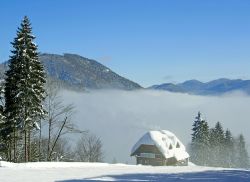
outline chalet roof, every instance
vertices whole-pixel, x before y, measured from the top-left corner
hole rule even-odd
[[[131,155],[135,155],[134,154],[138,148],[142,145],[152,145],[156,146],[163,155],[166,158],[170,158],[174,157],[178,160],[177,161],[185,159],[189,157],[189,155],[186,151],[185,147],[181,142],[172,132],[165,130],[160,130],[158,131],[150,131],[143,135],[139,140],[133,147],[131,151]]]

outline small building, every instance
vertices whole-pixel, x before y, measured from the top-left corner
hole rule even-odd
[[[134,145],[131,151],[131,156],[135,156],[136,158],[136,163],[138,164],[147,165],[158,166],[181,165],[188,165],[189,154],[186,151],[185,147],[181,142],[172,132],[165,130],[162,130],[158,131],[150,131],[148,132],[140,138],[138,142]]]

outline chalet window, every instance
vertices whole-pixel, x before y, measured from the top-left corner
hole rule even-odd
[[[176,148],[180,148],[180,145],[178,141],[176,147]]]
[[[155,158],[155,154],[153,153],[142,153],[141,152],[140,157],[149,158]]]
[[[173,149],[172,144],[171,145],[170,143],[169,150]]]

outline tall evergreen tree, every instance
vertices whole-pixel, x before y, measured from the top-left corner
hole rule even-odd
[[[235,166],[235,153],[234,140],[232,135],[230,131],[230,130],[227,129],[225,133],[225,142],[224,147],[225,145],[224,152],[224,156],[225,154],[224,160],[225,158],[225,163],[224,167],[231,168]]]
[[[197,118],[196,116],[193,126],[193,130],[191,148],[191,160],[195,163],[199,165],[208,165],[209,160],[208,156],[209,152],[209,130],[208,123],[204,120],[201,118],[201,114],[199,111],[197,116]]]
[[[202,120],[200,127],[200,133],[198,137],[198,141],[197,141],[199,145],[200,150],[199,154],[200,162],[203,166],[207,166],[209,163],[209,150],[210,152],[209,147],[209,130],[208,123],[204,120]]]
[[[190,157],[191,161],[198,165],[233,168],[234,167],[242,168],[246,168],[250,167],[248,153],[246,149],[245,142],[243,135],[240,135],[238,139],[234,139],[229,129],[227,129],[225,133],[220,122],[216,123],[215,127],[209,130],[208,123],[201,118],[201,114],[200,111],[195,119],[193,126],[192,141],[190,147]]]
[[[211,157],[210,164],[210,165],[215,166],[221,167],[224,166],[224,142],[225,144],[224,132],[223,128],[220,122],[217,122],[215,126],[215,127],[210,130],[210,148],[212,152],[210,154],[210,159]]]
[[[46,81],[45,76],[43,65],[41,63],[38,59],[37,45],[32,41],[36,38],[32,34],[32,30],[31,25],[28,18],[25,16],[21,24],[20,28],[18,28],[17,35],[12,44],[13,46],[12,55],[9,61],[9,69],[6,73],[5,94],[6,109],[5,111],[7,119],[6,125],[9,129],[11,136],[9,140],[12,144],[10,150],[14,150],[14,157],[12,157],[15,162],[15,153],[17,142],[17,137],[19,138],[23,136],[24,146],[25,146],[24,153],[24,157],[25,161],[29,161],[29,146],[31,142],[30,137],[32,131],[37,125],[37,123],[42,117],[45,113],[42,103],[45,97],[44,85]]]
[[[192,136],[192,142],[196,140],[197,138],[198,133],[201,121],[202,121],[201,114],[201,112],[198,112],[198,114],[195,118],[194,122],[192,126],[193,126],[192,131],[193,131]]]
[[[236,159],[237,159],[236,166],[236,167],[243,168],[248,168],[250,163],[249,162],[249,157],[248,153],[246,149],[244,136],[241,134],[238,139],[237,141],[236,150],[236,156],[237,154]]]

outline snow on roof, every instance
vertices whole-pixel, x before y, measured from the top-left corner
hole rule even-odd
[[[185,147],[181,142],[172,132],[165,130],[162,130],[158,131],[150,131],[148,132],[140,138],[138,142],[134,145],[131,151],[131,155],[142,145],[154,145],[158,148],[165,158],[169,158],[174,157],[178,160],[177,161],[185,159],[189,157],[189,155],[186,151]]]

